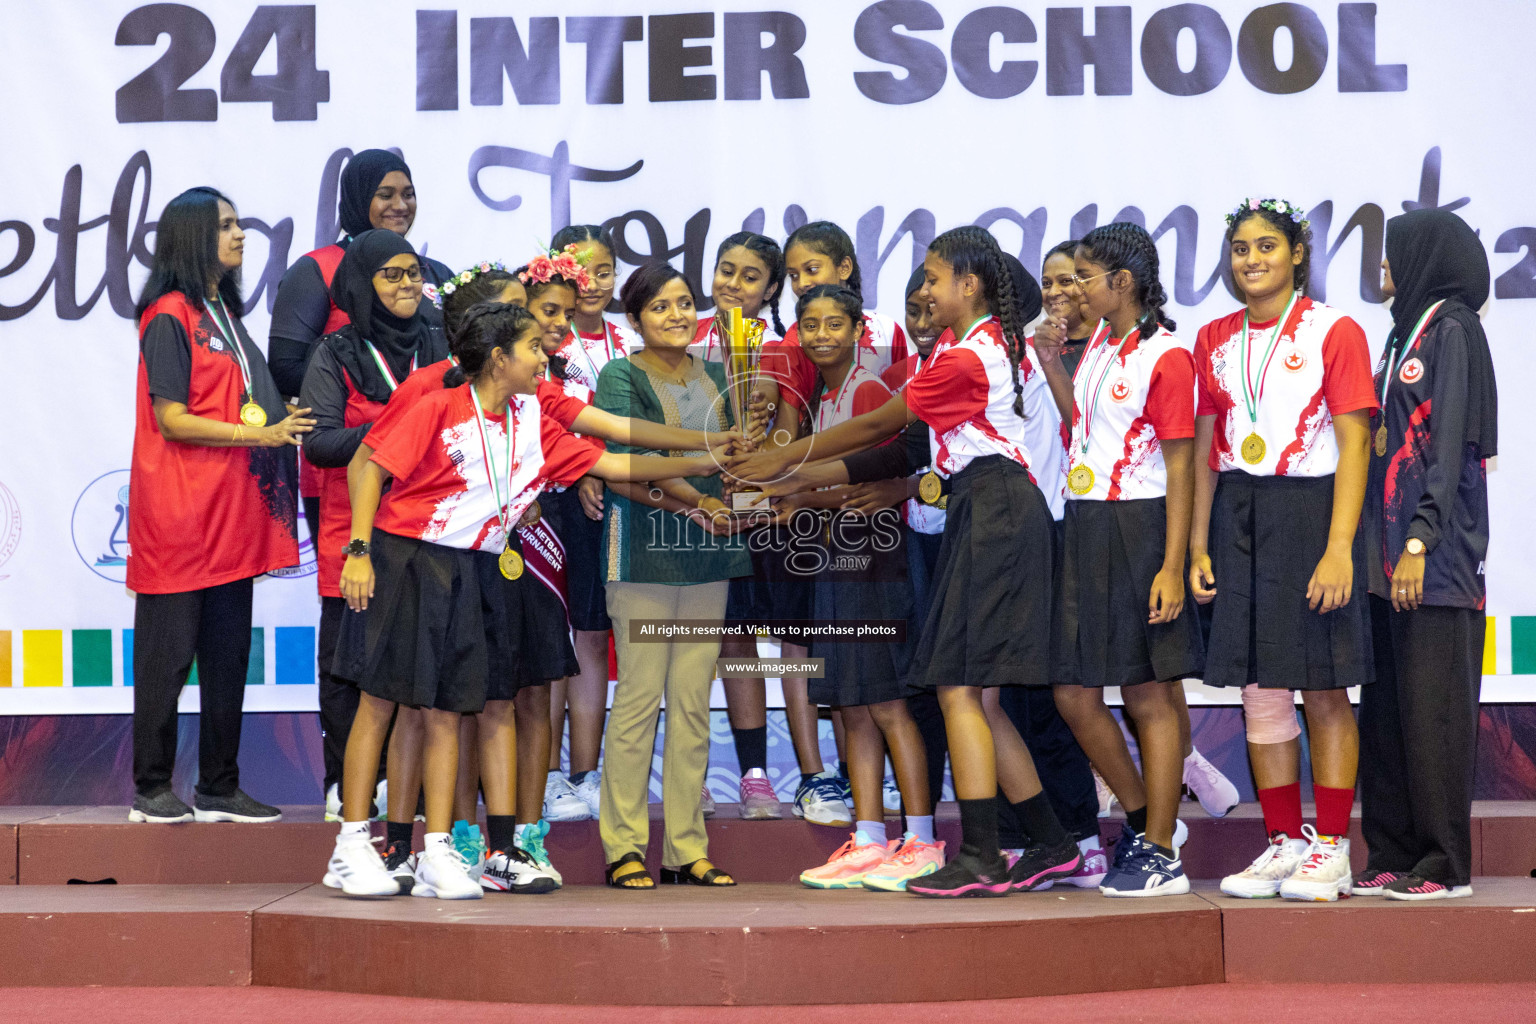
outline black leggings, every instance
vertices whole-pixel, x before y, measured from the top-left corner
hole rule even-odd
[[[137,793],[150,797],[169,787],[176,756],[178,699],[196,658],[201,705],[199,724],[199,778],[196,791],[206,796],[230,796],[239,786],[238,760],[244,692],[250,654],[253,580],[249,578],[201,590],[169,594],[139,594],[136,599],[133,648],[134,702],[134,780]]]

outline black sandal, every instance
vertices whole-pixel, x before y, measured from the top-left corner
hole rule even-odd
[[[653,890],[656,884],[645,869],[642,855],[636,852],[630,852],[608,865],[605,873],[607,886],[628,890]],[[640,864],[641,871],[631,871],[615,877],[615,873],[626,864]],[[643,884],[632,884],[630,883],[643,879]]]
[[[706,857],[675,869],[663,867],[660,872],[660,880],[662,884],[685,884],[709,887],[732,887],[738,884],[729,874],[716,867],[712,866],[701,875],[694,874],[692,868],[699,863],[707,861]]]

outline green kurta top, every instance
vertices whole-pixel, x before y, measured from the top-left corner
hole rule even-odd
[[[665,510],[632,502],[610,490],[606,497],[602,561],[604,581],[686,585],[708,583],[751,574],[752,568],[744,536],[714,537],[692,520]],[[633,355],[608,362],[601,372],[593,405],[609,413],[688,429],[718,431],[734,425],[722,365],[689,356],[683,385],[669,383]],[[702,494],[721,498],[724,490],[719,476],[687,477],[687,481]],[[699,452],[657,452],[609,441],[606,448],[613,453],[683,455]]]

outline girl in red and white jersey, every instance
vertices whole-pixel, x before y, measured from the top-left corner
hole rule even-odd
[[[861,278],[853,242],[843,229],[829,221],[806,223],[791,234],[784,247],[786,277],[797,299],[816,285],[841,283],[862,295]],[[818,377],[814,366],[801,350],[795,324],[791,324],[782,341],[765,344],[762,356],[762,388],[771,407],[780,410],[773,429],[790,431],[789,438],[799,437],[798,420],[816,389]],[[877,376],[908,356],[905,332],[892,318],[873,312],[864,313],[865,329],[859,343],[856,362]]]
[[[785,274],[784,257],[778,244],[766,236],[748,231],[741,231],[727,237],[718,248],[710,295],[718,312],[740,307],[744,318],[756,320],[763,325],[765,343],[782,339],[786,332],[779,315],[778,305]],[[694,344],[689,351],[708,361],[723,362],[727,354],[714,317],[700,319]]]
[[[1209,685],[1242,687],[1248,748],[1270,842],[1251,866],[1221,883],[1228,896],[1331,901],[1352,894],[1348,831],[1356,778],[1360,736],[1345,688],[1373,681],[1362,537],[1357,532],[1368,472],[1369,417],[1376,407],[1367,339],[1354,320],[1305,296],[1313,237],[1299,206],[1273,198],[1245,200],[1226,220],[1232,278],[1246,300],[1245,308],[1201,327],[1194,351],[1199,387],[1196,452],[1208,455],[1208,467],[1198,468],[1189,575],[1197,601],[1213,604],[1205,680]],[[1303,825],[1295,696],[1300,689],[1308,721],[1318,828]]]
[[[606,454],[540,414],[536,383],[547,367],[539,324],[521,308],[487,303],[470,311],[452,344],[460,373],[472,381],[426,395],[393,423],[383,437],[369,436],[370,459],[355,466],[352,540],[340,584],[350,611],[342,620],[337,673],[358,680],[364,693],[349,741],[343,789],[343,823],[325,880],[352,895],[390,895],[400,890],[369,842],[367,815],[373,772],[396,705],[424,709],[427,848],[416,868],[413,895],[476,899],[482,891],[449,839],[460,714],[486,712],[491,680],[514,678],[526,641],[507,581],[521,577],[524,563],[513,526],[547,484],[571,482],[587,471],[622,480],[711,473],[715,454],[674,459]],[[504,708],[480,725],[512,744],[512,715]],[[507,842],[487,862],[486,877],[493,877],[498,861],[519,859]],[[504,822],[492,822],[493,845],[505,835]]]
[[[876,410],[784,447],[739,459],[733,474],[765,483],[767,493],[791,493],[802,488],[790,468],[810,459],[838,458],[890,438],[918,417],[929,424],[937,470],[951,477],[952,487],[931,607],[909,673],[909,686],[939,690],[961,816],[962,847],[946,867],[907,884],[908,891],[930,896],[1001,895],[1015,889],[1031,889],[1075,871],[1082,858],[1041,790],[1028,749],[1006,716],[989,714],[981,697],[985,686],[1049,684],[1052,532],[1049,508],[1029,474],[1020,379],[1025,320],[996,240],[982,228],[962,227],[943,233],[928,247],[923,294],[932,305],[934,322],[949,329],[905,391]],[[1010,868],[998,849],[995,798],[1000,784],[1035,844]]]
[[[1088,232],[1075,251],[1075,274],[1090,314],[1102,320],[1076,370],[1064,536],[1061,641],[1054,679],[1058,707],[1086,753],[1127,811],[1127,825],[1101,892],[1111,896],[1153,896],[1189,891],[1175,847],[1176,809],[1182,793],[1181,711],[1173,690],[1202,669],[1201,639],[1184,572],[1191,503],[1195,389],[1191,346],[1170,334],[1173,323],[1164,314],[1156,246],[1143,227],[1117,222]],[[1119,726],[1102,699],[1105,686],[1121,686],[1125,710],[1137,724],[1143,765],[1138,773]]]

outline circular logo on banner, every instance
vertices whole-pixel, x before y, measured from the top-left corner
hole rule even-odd
[[[1415,357],[1404,362],[1399,372],[1400,380],[1406,384],[1411,384],[1417,381],[1423,376],[1424,366],[1420,359]]]
[[[129,552],[128,538],[129,470],[124,469],[106,473],[92,481],[78,497],[72,513],[71,532],[77,554],[90,570],[105,579],[120,584],[126,582],[126,562]]]
[[[22,519],[19,504],[14,496],[4,484],[0,482],[0,568],[11,558],[19,544],[21,533]],[[0,574],[0,581],[9,577]]]
[[[1127,378],[1122,377],[1116,379],[1111,385],[1109,394],[1112,400],[1117,404],[1124,403],[1129,397],[1131,393],[1131,385]]]
[[[309,532],[309,524],[301,512],[297,517],[297,533],[299,548],[299,561],[297,565],[273,570],[265,574],[269,577],[281,579],[294,579],[314,575],[318,569],[313,540]]]
[[[1286,370],[1292,373],[1296,373],[1304,369],[1307,363],[1305,355],[1298,349],[1292,349],[1284,359],[1283,364]]]

